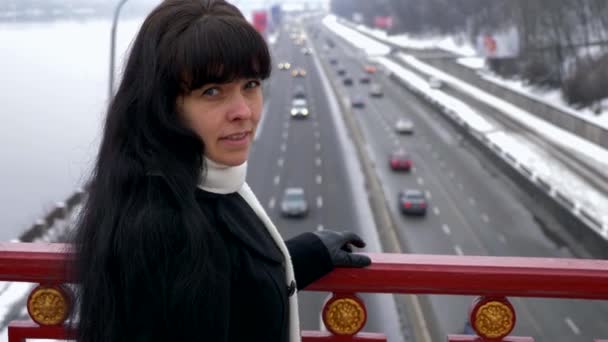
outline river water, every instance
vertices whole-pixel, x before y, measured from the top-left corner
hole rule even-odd
[[[0,241],[6,241],[16,238],[37,219],[42,217],[59,201],[63,201],[77,188],[83,184],[96,154],[108,93],[109,54],[111,21],[100,19],[80,22],[8,23],[0,24]],[[117,33],[116,71],[118,77],[128,47],[141,23],[141,18],[120,21]]]

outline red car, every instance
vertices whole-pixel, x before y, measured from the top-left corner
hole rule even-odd
[[[389,157],[389,164],[392,170],[399,171],[410,171],[412,165],[412,161],[410,156],[406,151],[400,150],[392,153]]]

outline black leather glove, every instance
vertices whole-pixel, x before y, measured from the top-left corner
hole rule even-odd
[[[338,232],[329,230],[315,231],[314,235],[318,236],[329,252],[333,265],[339,267],[348,267],[359,268],[368,266],[371,264],[371,260],[368,256],[352,253],[352,249],[351,245],[361,248],[365,247],[365,243],[357,234],[350,232]]]

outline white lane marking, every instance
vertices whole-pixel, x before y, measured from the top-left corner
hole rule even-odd
[[[443,168],[447,167],[446,166],[446,163],[443,161],[440,162],[440,167]]]
[[[450,178],[454,178],[455,176],[454,172],[450,172],[449,175]]]
[[[275,205],[275,199],[273,196],[270,200],[268,205],[269,209],[273,209]]]
[[[438,207],[434,207],[433,210],[436,216],[437,214],[437,217],[440,213],[440,211]]]
[[[476,203],[475,199],[473,198],[469,198],[469,200],[470,204],[474,206]]]
[[[506,238],[503,234],[499,234],[498,238],[501,243],[506,244]]]
[[[323,204],[323,198],[320,196],[318,196],[317,199],[317,206],[318,208],[322,208]]]
[[[324,228],[325,227],[321,224],[319,224],[317,228],[317,231],[322,231]]]
[[[289,128],[289,123],[287,120],[284,124],[284,128],[287,129]]]
[[[580,330],[577,326],[572,320],[570,317],[566,317],[565,320],[566,323],[573,332],[574,334],[579,335],[581,334]]]
[[[482,220],[486,223],[490,222],[489,221],[489,218],[487,214],[485,214],[485,213],[481,215]]]
[[[448,225],[444,224],[443,223],[442,228],[443,232],[447,235],[450,235],[451,233],[451,231]]]
[[[313,121],[313,125],[314,127],[318,127],[318,123],[315,119],[315,121]]]
[[[277,163],[279,167],[283,167],[284,163],[284,159],[283,158],[279,158],[281,159],[278,159]]]
[[[322,162],[321,158],[317,157],[315,161],[316,165],[316,166],[320,167],[322,163]]]
[[[435,151],[433,154],[432,152],[432,156],[434,159],[438,159],[439,156],[438,155]]]
[[[458,245],[454,245],[454,250],[456,253],[456,254],[461,256],[464,255],[464,254],[460,246]]]
[[[418,177],[417,181],[419,185],[423,185],[424,184],[424,180],[420,177]]]
[[[281,144],[280,148],[282,152],[285,152],[286,150],[286,144],[284,143],[282,144]]]
[[[399,143],[399,139],[398,138],[394,138],[393,143],[396,145],[400,144]]]
[[[416,172],[417,168],[416,170],[416,167],[412,167],[412,172]]]
[[[431,192],[427,190],[426,193],[426,195],[427,199],[431,199],[432,197],[432,196]]]
[[[322,177],[321,175],[317,175],[316,178],[316,183],[318,184],[322,184]]]
[[[320,143],[316,143],[315,148],[318,152],[321,148],[321,144]]]
[[[315,131],[314,134],[317,139],[320,137],[320,133],[317,131]]]
[[[458,187],[462,190],[464,188],[462,183],[458,183]]]
[[[283,139],[287,139],[288,137],[288,132],[283,132],[282,135]]]
[[[278,176],[275,176],[274,180],[274,184],[277,185],[279,184],[280,180],[280,176],[276,175]]]

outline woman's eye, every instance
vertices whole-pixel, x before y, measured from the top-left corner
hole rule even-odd
[[[257,80],[251,80],[253,81],[249,81],[246,85],[246,88],[255,88],[260,86],[261,84],[261,82]]]
[[[211,87],[213,88],[209,88],[203,91],[203,96],[214,96],[219,94],[219,89],[215,87]]]

